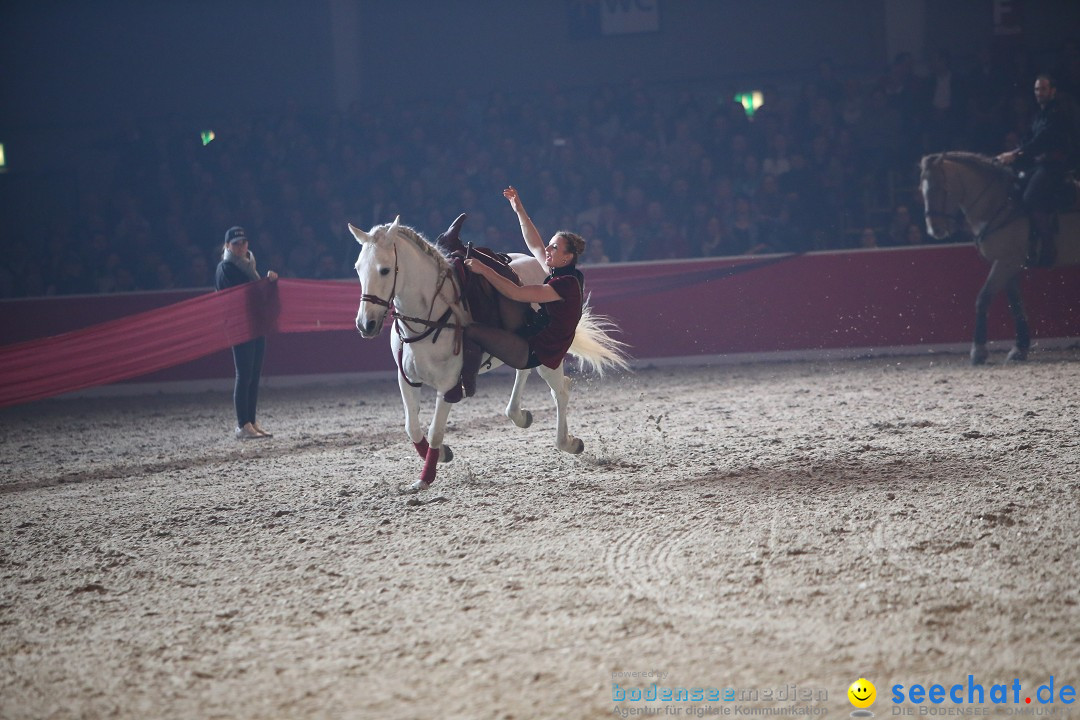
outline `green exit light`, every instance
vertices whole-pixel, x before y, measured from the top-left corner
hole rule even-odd
[[[761,91],[749,91],[751,92],[739,93],[734,96],[734,100],[742,104],[748,117],[752,118],[756,110],[762,106],[763,102],[763,95]]]
[[[201,140],[204,147],[216,138],[215,134],[213,130],[205,130],[201,132]]]

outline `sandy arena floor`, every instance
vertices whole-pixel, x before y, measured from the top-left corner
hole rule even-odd
[[[877,717],[893,715],[888,690],[896,684],[1006,683],[1080,685],[1080,433],[1080,349],[1039,353],[1026,365],[971,368],[960,354],[850,361],[642,369],[630,376],[575,382],[569,424],[587,445],[581,457],[554,450],[554,411],[542,380],[532,378],[526,400],[537,421],[522,431],[500,415],[512,382],[508,373],[482,378],[479,396],[454,410],[447,440],[457,455],[426,494],[399,495],[421,466],[403,434],[399,396],[392,380],[338,387],[263,389],[261,422],[277,434],[271,441],[232,440],[228,393],[47,402],[0,411],[0,712],[2,718],[599,718],[635,708],[688,717],[738,708],[803,707],[834,718],[850,714],[846,687],[862,675],[878,685]],[[613,692],[657,685],[770,690],[774,701],[616,703]],[[806,691],[828,699],[791,703],[781,697]]]

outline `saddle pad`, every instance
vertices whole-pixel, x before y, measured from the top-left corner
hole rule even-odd
[[[479,261],[496,271],[499,275],[520,286],[521,282],[517,274],[509,265],[510,258],[506,255],[495,252],[488,248],[476,247],[470,244],[465,252],[455,251],[448,258],[457,275],[462,292],[462,297],[475,322],[496,327],[502,327],[497,290],[484,278],[468,270],[464,264],[465,256]]]

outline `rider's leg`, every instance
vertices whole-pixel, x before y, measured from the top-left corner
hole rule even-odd
[[[511,330],[518,330],[525,324],[526,311],[530,309],[528,305],[520,302],[514,301],[499,293],[495,293],[498,303],[499,314],[501,321],[501,327]]]
[[[1034,231],[1037,237],[1049,240],[1052,235],[1052,222],[1054,210],[1054,194],[1057,190],[1056,179],[1053,173],[1043,165],[1035,168],[1024,190],[1023,199],[1024,204],[1030,211]]]
[[[478,324],[473,324],[465,328],[465,339],[474,343],[510,367],[517,369],[526,369],[529,364],[530,348],[527,340],[512,332]]]
[[[500,329],[474,323],[465,328],[462,351],[463,355],[462,362],[461,383],[445,393],[444,398],[447,402],[456,403],[464,397],[470,397],[475,394],[477,377],[484,351],[494,356],[507,365],[516,369],[524,369],[529,365],[530,351],[527,341],[514,333]]]

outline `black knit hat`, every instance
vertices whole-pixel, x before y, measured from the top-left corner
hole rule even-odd
[[[233,226],[225,233],[225,242],[228,244],[242,241],[247,239],[245,230],[239,226]]]

